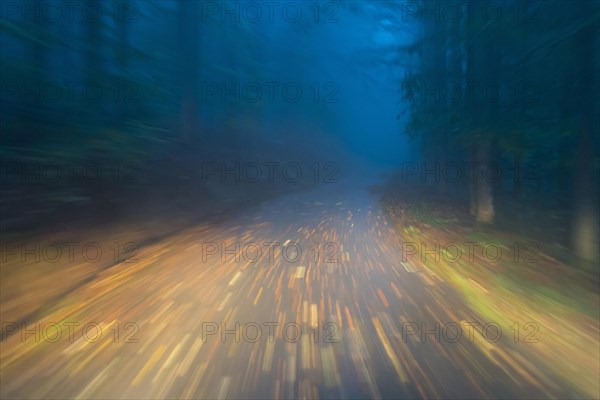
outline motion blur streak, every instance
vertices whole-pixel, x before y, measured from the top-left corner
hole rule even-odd
[[[1,0],[0,5],[0,212],[0,398],[6,399],[250,399],[388,398],[465,399],[600,398],[599,257],[600,2],[593,1],[354,1],[278,2],[174,0]]]

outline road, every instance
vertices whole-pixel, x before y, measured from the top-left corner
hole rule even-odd
[[[320,185],[302,193],[281,197],[235,215],[223,222],[197,225],[141,249],[131,259],[105,270],[55,303],[39,319],[40,327],[30,326],[6,338],[1,345],[2,398],[391,398],[499,398],[566,397],[576,394],[557,378],[527,360],[527,344],[513,341],[509,330],[499,337],[492,330],[482,332],[480,319],[445,282],[403,260],[401,240],[379,204],[379,195],[369,189],[369,180]]]

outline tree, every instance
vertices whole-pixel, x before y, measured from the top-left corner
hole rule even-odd
[[[196,1],[182,1],[178,3],[178,15],[177,19],[178,27],[178,45],[179,53],[178,62],[180,75],[179,88],[181,91],[180,103],[181,111],[181,138],[184,143],[190,142],[197,133],[200,127],[199,120],[199,80],[201,40],[199,26],[200,28],[200,3]]]
[[[598,33],[600,33],[600,23],[598,17],[598,6],[590,2],[584,2],[580,9],[580,20],[586,21],[573,39],[576,47],[575,65],[579,66],[579,72],[576,78],[577,96],[579,96],[579,122],[577,138],[577,160],[575,168],[574,217],[573,239],[575,254],[581,258],[597,263],[600,258],[600,247],[598,202],[597,189],[598,182],[597,165],[597,155],[593,153],[597,146],[598,126],[598,113]],[[567,102],[575,99],[566,99]]]

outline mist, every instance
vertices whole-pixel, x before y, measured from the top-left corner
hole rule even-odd
[[[1,398],[237,398],[599,398],[599,170],[599,56],[600,6],[595,1],[330,1],[84,0],[8,0],[0,2],[0,338],[0,390]]]

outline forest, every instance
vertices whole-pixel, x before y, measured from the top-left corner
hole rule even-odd
[[[0,4],[0,271],[1,293],[0,393],[8,398],[599,398],[600,242],[600,1],[415,1],[3,0]]]

